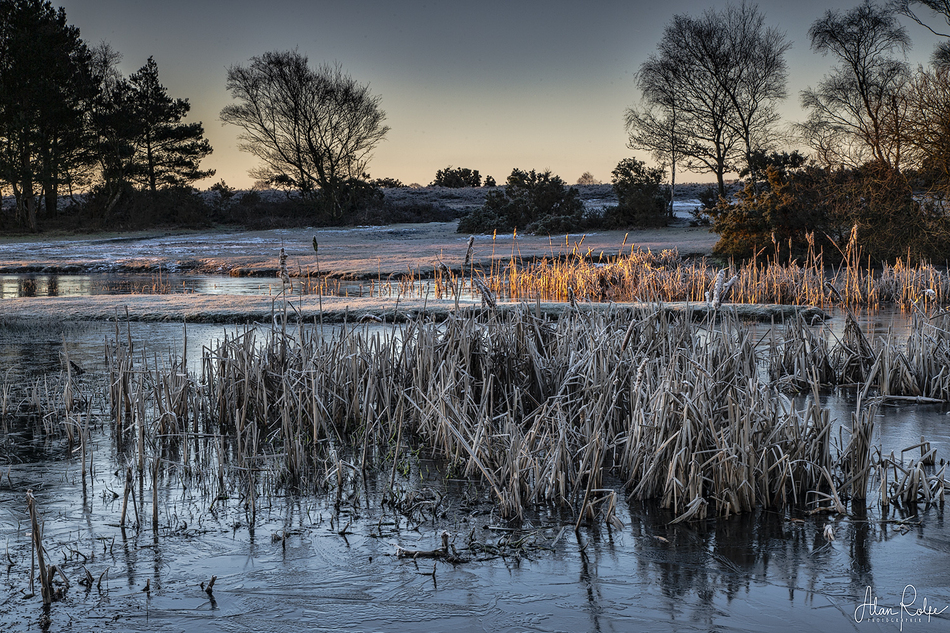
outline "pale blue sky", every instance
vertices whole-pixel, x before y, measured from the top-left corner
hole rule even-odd
[[[623,111],[640,99],[633,78],[641,63],[653,52],[664,28],[675,13],[695,14],[726,3],[671,0],[665,2],[548,0],[543,2],[368,1],[272,0],[268,2],[173,0],[156,3],[134,3],[124,0],[53,0],[91,46],[105,40],[123,55],[122,69],[127,75],[142,66],[151,54],[158,62],[161,80],[173,97],[187,98],[193,107],[188,120],[201,120],[215,151],[202,165],[218,172],[203,188],[220,179],[240,188],[252,185],[247,171],[256,161],[237,149],[237,128],[221,125],[217,113],[231,100],[225,88],[226,70],[268,50],[299,49],[312,63],[335,62],[381,97],[391,131],[369,164],[370,175],[426,184],[446,165],[469,167],[503,181],[513,168],[550,169],[572,183],[585,171],[606,182],[619,159],[636,154],[626,148]],[[797,93],[820,80],[833,62],[809,51],[807,28],[829,8],[850,9],[858,0],[760,1],[767,24],[783,29],[794,46],[788,53],[789,97],[781,109],[787,121],[803,120]],[[907,24],[914,46],[910,61],[925,64],[935,41],[922,27]],[[681,174],[679,180],[699,180],[695,175]]]

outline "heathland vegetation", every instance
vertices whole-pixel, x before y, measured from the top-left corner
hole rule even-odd
[[[635,78],[642,100],[625,113],[629,149],[650,153],[657,165],[622,157],[611,174],[616,207],[584,209],[575,190],[549,170],[514,168],[502,187],[470,166],[439,169],[430,185],[447,188],[488,187],[484,204],[461,219],[460,231],[576,232],[589,229],[663,226],[671,217],[678,168],[715,180],[715,188],[704,200],[707,219],[720,238],[716,251],[727,258],[782,254],[793,259],[814,248],[833,259],[854,238],[870,262],[894,261],[898,257],[943,262],[950,254],[950,222],[946,208],[950,182],[950,46],[941,43],[928,67],[911,68],[904,57],[912,41],[900,18],[923,25],[950,18],[946,3],[910,0],[879,6],[866,0],[850,10],[828,11],[813,22],[809,34],[812,51],[832,61],[830,73],[799,95],[807,120],[784,126],[777,108],[787,97],[787,52],[792,43],[751,3],[674,16],[660,35],[656,52],[640,64]],[[269,51],[226,69],[226,86],[234,101],[220,112],[220,120],[239,129],[240,148],[258,158],[255,190],[239,195],[222,180],[203,193],[194,184],[214,174],[200,165],[212,150],[200,122],[185,122],[190,102],[166,94],[155,58],[127,78],[117,70],[121,55],[106,43],[89,47],[61,10],[44,0],[0,0],[0,190],[14,199],[0,210],[0,231],[81,230],[225,224],[249,226],[331,225],[455,219],[451,210],[436,205],[408,206],[387,202],[382,189],[403,186],[396,178],[371,178],[367,170],[373,151],[390,131],[379,97],[337,65],[313,64],[299,51]],[[725,184],[732,173],[743,178],[741,192],[733,196]],[[597,182],[588,171],[578,184]]]

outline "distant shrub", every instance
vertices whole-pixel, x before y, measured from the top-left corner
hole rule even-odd
[[[321,197],[318,197],[318,202],[322,203],[324,212],[330,212],[327,220],[340,221],[344,224],[352,224],[351,216],[368,208],[381,207],[384,201],[384,195],[380,187],[369,181],[358,178],[349,178],[339,189],[333,202],[337,205],[337,209],[326,209],[327,201]]]
[[[416,201],[400,202],[386,201],[383,205],[368,207],[352,216],[354,223],[358,225],[378,225],[433,222],[446,222],[458,219],[459,214],[451,208],[433,203]]]
[[[127,186],[119,196],[108,196],[101,192],[94,192],[88,196],[82,212],[85,217],[84,228],[100,228],[107,227],[119,230],[135,230],[152,227],[173,227],[202,228],[211,225],[214,209],[204,201],[197,191],[189,187],[180,187],[160,189],[155,192],[141,191]]]
[[[236,192],[234,188],[227,185],[225,181],[222,179],[210,187],[208,190],[216,194],[214,203],[216,207],[223,209],[229,206],[233,201]]]
[[[452,188],[477,187],[481,187],[481,177],[478,171],[467,168],[454,168],[450,165],[444,169],[437,172],[435,179],[430,186],[438,186]]]
[[[715,208],[719,205],[720,195],[718,190],[715,186],[709,185],[698,192],[697,197],[701,204],[703,210],[707,211]]]
[[[648,168],[643,161],[632,158],[628,158],[620,161],[612,172],[613,189],[618,199],[618,205],[608,210],[605,220],[606,224],[613,228],[665,226],[669,222],[668,199],[668,189],[661,184],[665,173],[661,167]]]
[[[401,188],[405,186],[400,180],[393,178],[386,177],[384,178],[378,178],[372,181],[373,185],[377,187],[382,189],[389,188]]]
[[[487,176],[485,179],[484,184],[485,187],[493,187],[497,186],[495,179],[491,176]]]
[[[594,177],[589,171],[585,171],[578,179],[576,183],[578,185],[584,186],[593,185],[598,185],[603,183]]]
[[[507,232],[517,228],[529,232],[561,232],[579,226],[583,221],[584,208],[574,187],[568,188],[560,177],[548,171],[540,172],[514,169],[508,178],[505,187],[488,193],[484,205],[462,218],[457,231],[467,233],[489,232],[495,230]]]
[[[246,192],[241,196],[240,200],[240,204],[244,206],[254,206],[261,203],[262,199],[261,193],[257,190],[251,190]]]

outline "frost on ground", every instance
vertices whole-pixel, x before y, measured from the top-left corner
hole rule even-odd
[[[368,279],[411,273],[427,275],[441,262],[458,270],[466,257],[468,235],[456,233],[456,222],[345,228],[311,228],[258,231],[193,231],[74,237],[41,240],[17,239],[0,240],[0,273],[37,272],[142,272],[157,271],[245,276],[268,276],[276,274],[278,251],[286,249],[290,275],[324,274],[339,278]],[[572,253],[576,247],[583,253],[611,255],[634,248],[657,251],[676,247],[682,255],[709,254],[717,238],[705,228],[688,226],[682,222],[667,228],[550,236],[517,234],[476,236],[472,261],[487,266],[491,261],[556,256]],[[319,244],[319,253],[313,251],[314,237]]]
[[[336,228],[279,229],[262,231],[213,230],[203,231],[144,231],[135,233],[33,238],[0,238],[0,274],[38,273],[57,274],[110,272],[115,273],[163,273],[271,277],[277,274],[279,251],[283,248],[288,255],[288,273],[293,277],[323,275],[344,280],[386,280],[394,276],[428,277],[442,264],[458,272],[466,258],[469,235],[456,233],[457,222],[436,223]],[[271,319],[276,309],[273,296],[256,296],[180,294],[176,295],[71,297],[23,297],[0,301],[0,316],[111,319],[128,307],[134,319],[229,321],[235,318],[262,320]],[[487,269],[493,263],[523,262],[538,258],[563,256],[577,253],[598,257],[639,249],[657,251],[674,248],[682,255],[709,255],[717,237],[705,228],[689,226],[682,216],[667,228],[547,236],[518,234],[477,235],[473,244],[472,263]],[[458,189],[430,188],[387,190],[387,196],[465,207],[480,206],[490,188]],[[368,310],[416,310],[426,306],[377,298],[324,298],[324,309],[346,315]],[[592,208],[616,203],[609,185],[582,187],[582,199]],[[317,307],[305,305],[301,308],[313,316]],[[688,205],[689,196],[679,201]]]

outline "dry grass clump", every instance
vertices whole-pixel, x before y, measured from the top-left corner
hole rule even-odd
[[[769,374],[773,383],[785,391],[800,392],[809,390],[809,380],[823,386],[848,385],[860,387],[859,394],[862,398],[869,393],[884,399],[907,399],[919,402],[950,402],[950,313],[944,311],[930,316],[918,309],[913,317],[910,335],[905,342],[888,335],[871,344],[852,313],[847,313],[843,334],[832,343],[799,319],[785,326],[780,335],[775,327],[770,336]]]
[[[578,300],[597,302],[666,301],[704,301],[720,272],[734,282],[728,299],[737,303],[767,303],[826,306],[841,302],[852,308],[877,308],[885,304],[895,304],[906,310],[917,302],[933,303],[950,299],[950,276],[925,263],[909,266],[900,260],[876,270],[863,257],[853,238],[841,253],[841,262],[833,265],[826,263],[822,253],[815,251],[813,243],[802,261],[783,262],[778,259],[753,258],[745,263],[729,263],[723,270],[704,259],[689,261],[681,259],[675,249],[657,253],[631,248],[625,252],[625,243],[616,255],[581,251],[579,242],[566,258],[553,257],[525,263],[514,251],[508,263],[493,261],[485,275],[485,284],[501,299],[532,301],[569,301],[572,295]]]
[[[224,489],[239,490],[252,516],[259,493],[270,489],[334,490],[339,501],[350,483],[370,472],[388,472],[392,489],[404,456],[415,450],[444,460],[447,469],[485,482],[504,517],[520,517],[533,504],[573,508],[578,522],[605,520],[615,524],[616,491],[606,483],[621,478],[631,499],[655,499],[683,521],[748,512],[754,508],[804,505],[814,510],[843,511],[842,498],[862,498],[885,462],[871,457],[871,414],[859,411],[848,446],[836,456],[831,447],[829,412],[814,403],[799,412],[762,377],[760,353],[749,331],[728,316],[702,323],[655,308],[618,310],[610,314],[591,314],[579,307],[555,322],[540,319],[526,307],[509,317],[460,310],[442,325],[419,319],[391,330],[347,325],[322,337],[318,327],[276,325],[227,337],[204,351],[200,375],[189,374],[175,358],[163,366],[116,344],[110,352],[110,399],[116,435],[139,469],[157,483],[165,466],[175,463]],[[800,373],[820,359],[806,383],[813,390],[832,372],[832,356],[801,325],[787,329],[793,338],[770,346],[773,366]],[[937,480],[930,479],[928,490],[937,495]]]
[[[407,464],[420,455],[441,460],[446,471],[484,482],[502,516],[518,518],[531,506],[547,505],[570,509],[577,522],[617,521],[618,480],[630,499],[654,500],[681,521],[747,512],[757,507],[842,512],[848,500],[876,496],[885,506],[940,502],[946,485],[943,472],[934,473],[934,451],[922,440],[910,461],[885,455],[871,445],[876,405],[890,398],[950,399],[950,314],[918,312],[906,347],[888,338],[871,343],[852,318],[834,343],[800,320],[775,328],[762,345],[747,328],[724,312],[702,322],[654,307],[593,312],[580,305],[555,321],[540,318],[528,305],[505,316],[493,311],[457,311],[443,324],[417,319],[401,326],[349,325],[333,330],[278,320],[270,327],[248,328],[204,348],[199,372],[189,371],[179,357],[157,358],[134,348],[130,335],[119,328],[107,348],[109,417],[121,468],[130,467],[123,508],[131,495],[136,525],[149,516],[154,530],[159,522],[158,487],[176,479],[211,496],[240,496],[252,522],[262,495],[281,491],[334,493],[338,505],[370,476],[388,486],[397,502]],[[66,356],[62,381],[33,388],[49,434],[74,434],[85,464],[91,400],[76,381]],[[821,385],[854,383],[860,402],[842,440],[831,442],[834,422],[817,401]],[[781,392],[806,390],[815,395],[801,410]]]

